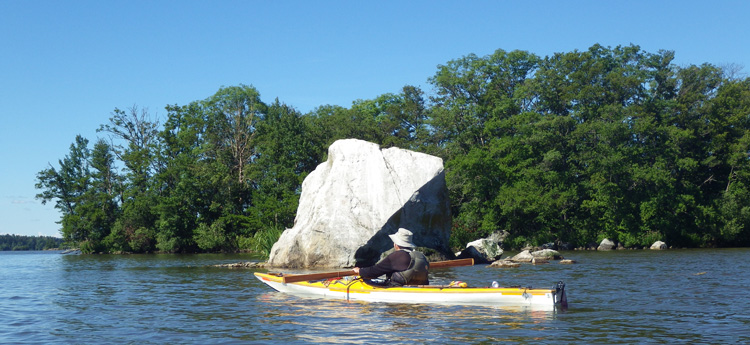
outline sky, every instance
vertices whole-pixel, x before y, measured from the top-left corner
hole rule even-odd
[[[584,51],[596,43],[608,47],[636,45],[646,52],[674,51],[676,66],[708,64],[741,66],[744,73],[750,72],[750,1],[575,1],[475,1],[324,1],[195,1],[187,0],[69,1],[0,0],[0,234],[60,236],[59,214],[52,202],[42,206],[35,186],[37,173],[51,166],[57,168],[78,134],[93,142],[106,135],[95,130],[108,122],[114,109],[145,108],[153,117],[165,119],[167,105],[183,105],[208,98],[225,86],[252,85],[260,92],[262,101],[269,103],[276,99],[305,113],[325,104],[350,107],[355,100],[372,99],[386,93],[399,93],[404,85],[419,86],[428,96],[433,89],[427,80],[435,74],[438,66],[471,54],[487,56],[499,49],[528,51],[543,57],[559,52]]]

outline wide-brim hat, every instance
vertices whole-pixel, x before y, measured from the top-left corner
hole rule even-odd
[[[402,247],[415,248],[416,247],[412,241],[413,233],[405,228],[399,228],[398,232],[394,234],[389,235],[394,244],[399,245],[397,246]]]

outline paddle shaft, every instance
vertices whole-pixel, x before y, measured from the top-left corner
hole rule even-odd
[[[356,275],[356,273],[352,270],[347,271],[343,271],[320,273],[307,274],[289,275],[284,275],[282,278],[283,283],[289,283],[324,279],[335,278]],[[434,262],[430,263],[430,268],[458,267],[463,266],[470,266],[474,264],[474,260],[471,258],[463,259],[443,261]]]

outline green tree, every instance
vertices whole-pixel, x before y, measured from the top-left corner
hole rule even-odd
[[[701,163],[703,174],[694,180],[703,194],[715,195],[710,200],[713,204],[702,204],[707,212],[700,225],[708,230],[704,236],[706,242],[712,245],[735,246],[750,244],[750,162],[750,116],[750,79],[743,80],[724,80],[716,91],[716,96],[711,99],[706,106],[706,120],[702,121],[706,128],[698,134],[703,139],[704,147]]]
[[[241,85],[239,86],[222,88],[215,94],[202,103],[207,116],[207,132],[210,148],[217,159],[225,163],[231,170],[238,185],[244,184],[247,180],[245,173],[247,167],[255,156],[253,141],[255,136],[256,124],[265,112],[266,106],[261,102],[259,92],[252,86]]]
[[[529,91],[531,78],[539,62],[539,57],[522,51],[506,52],[498,49],[494,54],[481,58],[472,54],[438,67],[438,72],[429,80],[436,88],[436,95],[433,99],[434,107],[429,112],[432,117],[429,123],[433,130],[433,145],[444,149],[443,155],[447,172],[446,177],[452,202],[454,216],[459,228],[472,230],[478,238],[505,225],[500,219],[502,211],[498,208],[506,203],[496,201],[499,190],[515,175],[509,174],[514,167],[503,167],[501,159],[511,157],[499,157],[495,155],[511,152],[521,154],[524,148],[519,141],[517,121],[528,117],[524,113],[532,108],[535,98]],[[522,157],[515,157],[510,160],[520,159],[519,164],[528,160]]]
[[[154,173],[158,167],[158,134],[160,125],[158,120],[153,119],[147,110],[133,106],[127,112],[116,108],[113,112],[108,124],[101,125],[98,131],[109,133],[113,142],[118,139],[122,144],[113,145],[113,150],[117,156],[124,164],[123,189],[121,200],[121,215],[114,224],[109,236],[105,238],[106,246],[116,251],[150,252],[155,250],[156,240],[156,224],[157,216],[155,212],[157,201],[156,193],[157,189],[152,186]]]
[[[251,168],[251,178],[253,182],[253,205],[248,211],[254,221],[255,227],[253,233],[262,227],[292,227],[298,204],[302,181],[317,166],[319,157],[318,149],[310,138],[306,123],[298,111],[276,100],[269,108],[263,120],[258,122],[256,148],[258,156]]]
[[[185,106],[167,106],[168,117],[163,130],[159,135],[161,142],[160,158],[164,163],[155,179],[159,187],[157,211],[158,219],[156,224],[157,234],[157,249],[166,252],[192,252],[198,248],[194,240],[194,232],[198,226],[201,214],[204,217],[210,216],[209,207],[213,198],[208,184],[212,173],[207,159],[205,138],[206,128],[206,118],[202,107],[199,102],[193,102]]]
[[[55,207],[62,212],[61,222],[63,238],[72,243],[78,243],[88,240],[90,236],[90,229],[81,224],[83,215],[78,213],[78,207],[89,187],[91,175],[89,168],[89,157],[88,140],[78,135],[70,148],[70,153],[59,161],[59,170],[52,166],[38,173],[37,178],[36,188],[43,191],[36,196],[44,204],[55,199]]]

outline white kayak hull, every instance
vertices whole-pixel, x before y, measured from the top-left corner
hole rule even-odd
[[[486,287],[421,286],[383,287],[367,284],[361,279],[334,279],[288,283],[283,283],[280,275],[255,273],[257,278],[277,291],[296,295],[315,296],[330,298],[376,302],[421,303],[459,304],[480,305],[505,305],[543,307],[567,306],[567,300],[563,283],[559,283],[553,289],[535,289],[519,287],[502,287],[498,288]]]

